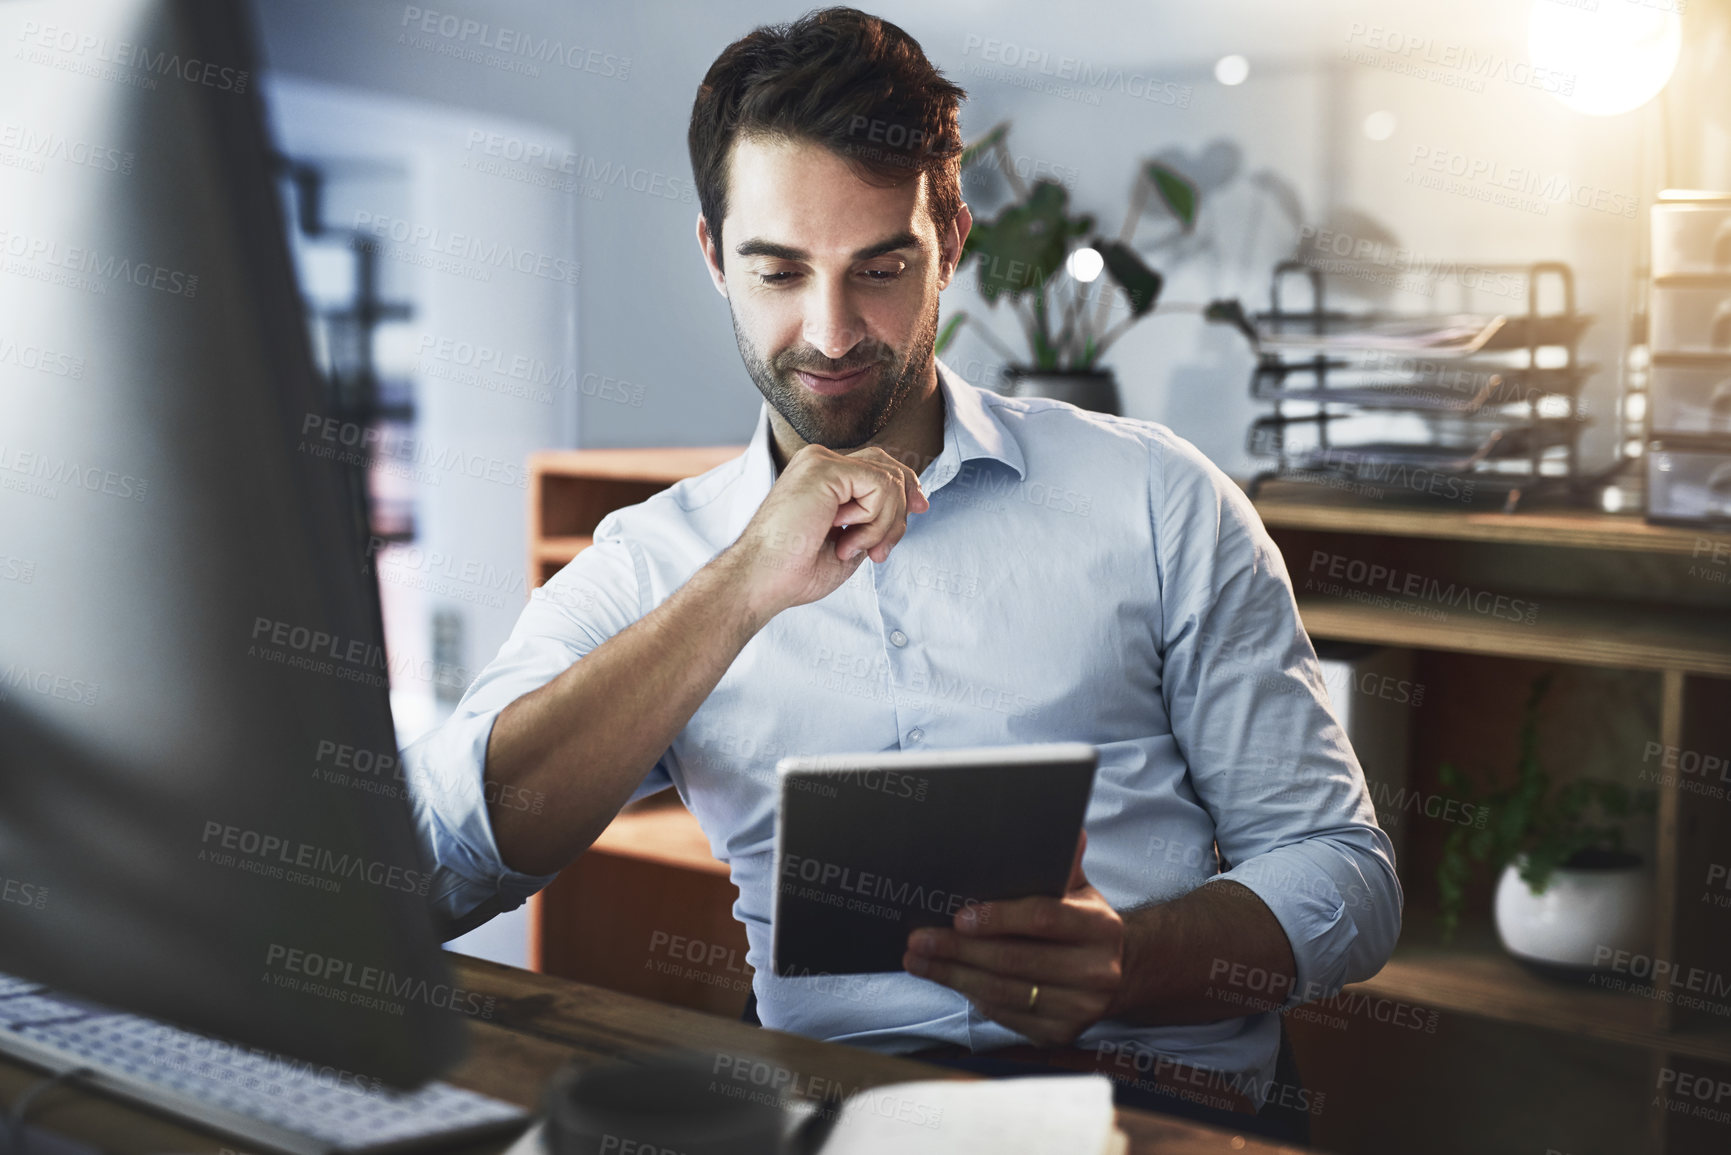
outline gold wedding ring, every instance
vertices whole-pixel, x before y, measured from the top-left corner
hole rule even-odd
[[[1035,1010],[1039,992],[1039,984],[1033,984],[1031,988],[1028,1000],[1027,1008],[1030,1013]]]

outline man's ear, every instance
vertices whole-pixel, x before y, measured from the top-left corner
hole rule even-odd
[[[713,283],[716,289],[724,299],[728,297],[724,274],[721,267],[719,253],[712,241],[706,218],[700,212],[696,222],[696,236]]]
[[[970,208],[963,202],[955,220],[939,239],[942,265],[939,289],[947,288],[953,280],[956,269],[959,264],[965,240],[971,229],[972,220]]]

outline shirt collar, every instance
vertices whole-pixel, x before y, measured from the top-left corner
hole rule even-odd
[[[934,357],[944,406],[944,443],[941,451],[920,478],[928,497],[956,477],[966,463],[973,460],[997,460],[1014,471],[1020,479],[1025,476],[1025,461],[1019,445],[986,400],[985,391],[972,385]],[[767,496],[777,476],[771,448],[770,406],[766,400],[761,406],[756,428],[743,456],[743,464],[730,510],[728,540],[736,539]]]

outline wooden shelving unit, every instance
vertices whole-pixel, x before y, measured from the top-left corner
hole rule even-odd
[[[1652,1006],[1641,999],[1585,985],[1574,986],[1532,973],[1507,954],[1483,928],[1452,945],[1440,944],[1430,930],[1432,911],[1409,911],[1400,947],[1395,957],[1371,980],[1349,986],[1346,990],[1455,1013],[1724,1063],[1731,1063],[1731,1021],[1722,1027],[1704,1026],[1690,1031],[1657,1027]]]
[[[1542,600],[1534,624],[1492,620],[1470,613],[1451,612],[1445,620],[1426,619],[1412,611],[1425,608],[1422,602],[1406,603],[1406,608],[1373,605],[1336,597],[1299,596],[1299,607],[1305,628],[1312,638],[1654,671],[1670,670],[1722,678],[1731,677],[1731,619],[1724,613],[1689,607],[1632,605],[1610,600],[1592,601],[1559,597]]]
[[[1702,530],[1650,524],[1633,515],[1613,515],[1574,509],[1506,513],[1370,506],[1360,502],[1307,497],[1301,500],[1263,499],[1257,506],[1266,528],[1400,536],[1415,536],[1435,539],[1696,556],[1702,551],[1702,542],[1716,540]],[[1723,532],[1717,541],[1731,541]]]
[[[676,482],[707,471],[744,452],[742,446],[645,449],[548,450],[531,454],[529,465],[529,585],[538,587],[592,542],[593,532],[605,515],[617,509],[640,502]]]
[[[1565,510],[1505,513],[1355,503],[1309,485],[1264,488],[1256,508],[1288,562],[1306,631],[1314,639],[1411,648],[1456,679],[1442,693],[1460,693],[1460,671],[1504,684],[1503,701],[1519,703],[1534,670],[1553,666],[1641,672],[1655,685],[1658,707],[1646,740],[1674,750],[1731,754],[1731,600],[1724,585],[1695,571],[1725,540],[1690,529],[1649,525],[1636,516]],[[1674,1005],[1670,996],[1685,994],[1661,979],[1650,997],[1562,983],[1534,974],[1505,953],[1482,921],[1448,946],[1436,939],[1432,913],[1409,902],[1401,944],[1378,976],[1346,989],[1558,1040],[1548,1054],[1572,1055],[1582,1046],[1608,1045],[1645,1055],[1649,1074],[1670,1070],[1731,1078],[1731,1018]],[[1681,773],[1660,781],[1654,845],[1654,939],[1651,955],[1731,981],[1731,914],[1699,902],[1705,869],[1731,852],[1731,786],[1723,800],[1683,790]],[[1531,624],[1397,594],[1409,574],[1424,588],[1489,590],[1537,608]],[[1642,1150],[1662,1153],[1703,1151],[1701,1125],[1658,1106],[1646,1106]],[[1423,890],[1435,870],[1438,838],[1399,868],[1404,887]],[[1326,576],[1343,559],[1360,576],[1379,565],[1388,577],[1355,583]],[[1409,757],[1416,771],[1432,771],[1439,755],[1416,740]],[[1636,783],[1635,751],[1609,761],[1632,786]],[[1512,762],[1512,746],[1483,750],[1485,763]],[[1325,1052],[1331,1042],[1322,1031],[1299,1039]],[[1455,752],[1472,739],[1450,736]],[[1481,686],[1476,701],[1498,697]],[[1655,1098],[1649,1081],[1641,1103]]]
[[[728,868],[713,856],[707,839],[697,821],[672,793],[665,791],[624,810],[591,846],[593,850],[724,878],[729,878]]]
[[[574,558],[576,554],[593,543],[593,537],[586,535],[563,535],[543,539],[535,545],[535,559],[544,566],[561,567]]]

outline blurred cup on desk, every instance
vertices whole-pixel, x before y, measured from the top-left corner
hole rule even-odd
[[[775,1155],[781,1151],[785,1103],[780,1088],[767,1079],[764,1084],[731,1076],[729,1060],[693,1053],[671,1053],[646,1063],[591,1066],[569,1064],[554,1075],[545,1093],[545,1148],[549,1155]]]

